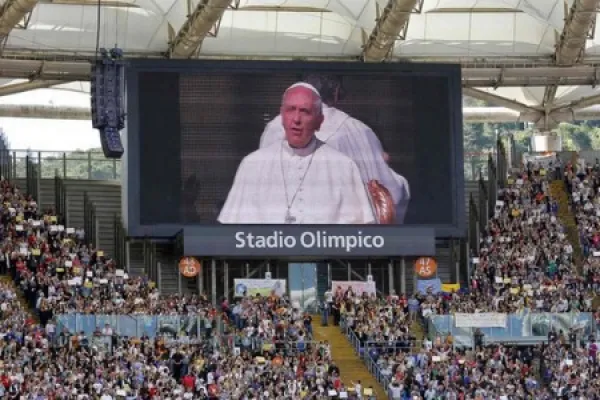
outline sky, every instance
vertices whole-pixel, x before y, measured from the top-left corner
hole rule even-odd
[[[92,148],[99,148],[101,145],[98,131],[92,128],[91,121],[76,121],[48,120],[17,118],[0,118],[0,126],[8,140],[10,148],[14,150],[61,151],[86,150]]]
[[[92,128],[91,121],[74,121],[19,118],[0,118],[0,126],[8,140],[11,149],[16,150],[61,151],[85,150],[100,147],[100,140],[98,131]],[[0,97],[0,104],[29,105],[49,105],[57,107],[63,106],[80,107],[89,107],[90,103],[89,90],[89,83],[76,82],[68,84],[61,85],[54,89],[39,89],[12,95]],[[0,85],[24,82],[17,80],[9,81],[1,80]]]

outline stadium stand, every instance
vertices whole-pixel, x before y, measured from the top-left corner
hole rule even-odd
[[[32,198],[4,179],[0,184],[2,189],[3,219],[1,227],[5,257],[0,265],[7,276],[0,285],[2,336],[0,397],[13,398],[127,398],[218,398],[222,399],[327,397],[331,390],[349,393],[349,398],[356,398],[356,388],[362,396],[360,381],[347,390],[339,378],[340,370],[332,361],[330,345],[324,340],[314,341],[311,317],[293,308],[287,298],[267,297],[241,298],[231,307],[224,301],[219,312],[201,296],[160,296],[153,282],[143,277],[133,278],[119,272],[119,266],[106,254],[85,244],[85,233],[80,229],[70,229],[58,224],[60,218],[51,209],[43,213]],[[112,324],[93,327],[93,332],[73,332],[61,325],[58,316],[73,313],[91,315],[127,315],[196,316],[207,323],[201,326],[198,337],[170,337],[166,335],[122,336]]]
[[[548,345],[519,347],[480,342],[472,351],[456,344],[452,335],[416,336],[416,328],[431,316],[463,312],[521,312],[527,308],[548,312],[593,311],[592,296],[597,287],[598,264],[593,252],[599,250],[596,232],[597,176],[591,167],[584,180],[567,173],[565,180],[578,223],[585,260],[579,277],[573,255],[573,248],[565,232],[552,185],[540,166],[532,165],[509,179],[509,184],[498,192],[499,201],[489,222],[471,280],[471,292],[433,294],[368,296],[338,289],[333,293],[332,320],[343,328],[313,326],[313,317],[294,307],[286,296],[242,297],[214,308],[204,296],[162,295],[147,277],[128,277],[106,253],[85,244],[85,231],[59,225],[60,217],[52,210],[40,211],[34,199],[5,180],[1,182],[3,209],[2,233],[5,258],[0,263],[1,272],[7,274],[0,284],[3,351],[1,394],[11,399],[44,393],[50,398],[66,398],[76,394],[81,398],[198,398],[323,398],[331,391],[348,394],[348,398],[490,398],[547,399],[568,395],[592,398],[597,351],[593,337],[584,337],[576,330],[548,333]],[[122,336],[112,325],[95,326],[91,332],[72,332],[60,323],[61,314],[199,317],[198,335],[185,338],[164,334],[135,337]],[[343,341],[348,337],[365,363],[354,361],[357,357]],[[69,373],[69,368],[92,373]]]

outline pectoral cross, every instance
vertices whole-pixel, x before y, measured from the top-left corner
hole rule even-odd
[[[292,224],[296,222],[296,217],[292,216],[290,210],[288,209],[286,213],[286,215],[284,220],[286,224]]]

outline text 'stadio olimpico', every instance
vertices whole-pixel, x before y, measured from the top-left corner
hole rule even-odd
[[[268,235],[256,235],[251,232],[238,231],[235,235],[236,248],[241,249],[247,248],[260,249],[293,249],[298,247],[309,249],[315,248],[330,249],[345,249],[346,252],[350,252],[354,249],[360,249],[383,248],[385,245],[385,240],[383,236],[377,235],[364,235],[360,230],[354,235],[330,235],[324,230],[318,230],[316,231],[306,231],[296,235],[285,234],[281,231],[274,231]]]

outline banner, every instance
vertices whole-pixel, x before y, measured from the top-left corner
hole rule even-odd
[[[417,279],[417,292],[423,294],[438,294],[441,290],[442,284],[440,278],[436,278],[432,279]]]
[[[446,293],[459,292],[461,288],[460,283],[456,283],[452,284],[442,284],[441,287],[441,291]]]
[[[274,292],[277,296],[281,296],[285,294],[287,289],[286,280],[282,279],[234,279],[235,295],[236,297],[249,296],[255,296],[258,294],[262,296],[269,296]]]
[[[556,153],[543,154],[539,154],[523,153],[523,162],[525,165],[529,162],[535,165],[539,165],[543,168],[548,169],[556,162]]]
[[[339,287],[344,293],[350,286],[356,295],[361,295],[366,292],[369,295],[376,293],[376,287],[375,282],[371,281],[332,281],[332,290],[334,294],[335,294]]]
[[[507,314],[499,313],[477,313],[475,314],[459,313],[454,314],[455,320],[455,326],[458,328],[506,328],[507,324]]]

